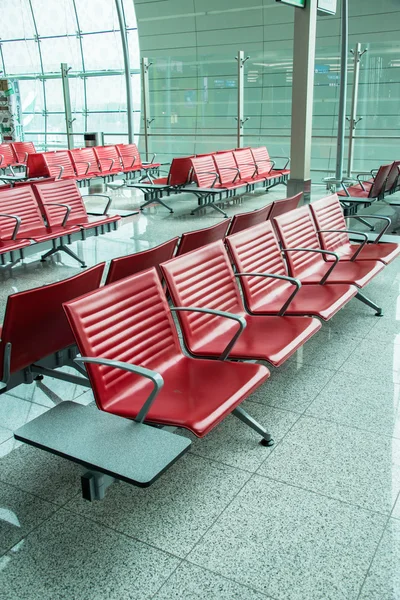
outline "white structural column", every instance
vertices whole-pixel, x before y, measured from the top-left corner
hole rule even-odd
[[[305,9],[295,8],[294,33],[292,104],[291,133],[291,161],[290,165],[291,175],[288,184],[288,197],[300,192],[304,192],[304,201],[309,201],[311,188],[311,178],[310,174],[312,131],[313,99],[317,12],[317,0],[307,0]]]

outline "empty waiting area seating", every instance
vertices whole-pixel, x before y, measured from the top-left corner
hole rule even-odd
[[[213,314],[203,314],[200,309],[224,311],[238,315],[245,320],[247,327],[228,353],[231,358],[250,360],[264,360],[276,366],[280,365],[320,329],[321,323],[316,319],[309,317],[261,316],[250,315],[245,309],[230,261],[222,241],[218,241],[173,259],[160,265],[172,299],[177,309],[186,347],[193,356],[214,358],[220,356],[237,331],[237,324],[230,318]]]

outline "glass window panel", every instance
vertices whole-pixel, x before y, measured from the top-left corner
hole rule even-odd
[[[33,142],[37,151],[41,151],[45,150],[45,137],[44,133],[29,133],[29,138],[25,135],[25,139]]]
[[[140,69],[140,57],[139,42],[138,38],[137,29],[132,31],[128,31],[127,33],[129,50],[130,64],[131,69]]]
[[[72,114],[73,120],[74,118],[73,125],[73,131],[81,134],[85,132],[85,119],[83,114],[81,113],[77,113],[73,112]]]
[[[119,76],[96,77],[87,77],[87,86],[88,108],[90,110],[103,110],[107,109],[112,110],[119,110],[126,107],[125,81],[123,76],[117,75]]]
[[[64,111],[63,91],[62,82],[61,78],[59,79],[49,79],[45,81],[47,111]]]
[[[43,86],[41,81],[37,80],[20,80],[19,84],[22,112],[37,112],[42,111],[44,107],[43,98]]]
[[[68,33],[74,33],[78,30],[72,0],[58,0],[54,1],[44,0],[31,0],[37,26],[38,32],[40,36],[47,36],[64,35]]]
[[[47,149],[50,150],[63,149],[67,148],[68,144],[67,143],[67,137],[65,133],[49,133],[47,136]]]
[[[8,75],[28,73],[41,73],[40,61],[37,42],[31,41],[14,41],[12,42],[7,42],[2,44],[2,51],[6,70]]]
[[[123,69],[123,58],[120,32],[112,32],[110,33],[96,34],[83,36],[83,50],[86,70],[96,70],[119,69]]]
[[[28,0],[1,0],[1,36],[4,40],[9,39],[24,38],[26,37],[33,38],[35,34],[34,26],[31,12]]]
[[[115,2],[110,0],[87,0],[75,0],[77,9],[80,28],[82,32],[108,31],[119,28],[119,23],[115,5]]]
[[[141,109],[141,77],[138,73],[138,75],[132,75],[131,77],[132,99],[133,105],[133,109],[136,110],[140,111]]]
[[[132,0],[123,0],[123,7],[125,18],[126,24],[128,28],[135,28],[137,27],[137,23],[134,5],[134,1]]]
[[[41,132],[45,130],[45,121],[44,117],[40,114],[28,114],[30,115],[23,114],[23,126],[25,134],[30,131]]]
[[[105,112],[103,113],[89,113],[88,118],[88,131],[102,131],[106,133],[127,133],[128,128],[127,125],[127,113],[109,113]]]
[[[66,133],[66,128],[65,117],[64,113],[60,113],[56,114],[49,114],[47,120],[47,129],[48,133],[58,133],[60,132],[64,134]]]
[[[62,38],[42,39],[41,42],[41,47],[44,72],[60,72],[60,65],[62,62],[66,63],[75,71],[82,71],[82,61],[79,40],[75,37],[60,37]]]
[[[81,148],[85,146],[83,135],[75,134],[74,135],[74,147],[77,148]]]

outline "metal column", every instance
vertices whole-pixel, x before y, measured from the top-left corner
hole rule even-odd
[[[315,59],[317,11],[317,0],[309,0],[304,9],[295,8],[293,60],[292,108],[291,127],[291,174],[287,189],[288,197],[300,192],[304,192],[304,201],[309,201],[311,189],[311,177],[310,173],[312,134],[312,122],[313,106]]]
[[[244,59],[244,51],[239,51],[237,57],[235,57],[237,61],[238,75],[238,90],[237,113],[237,147],[240,148],[242,147],[242,140],[244,129],[244,125],[248,118],[244,118],[244,66],[245,62],[249,59],[249,55]]]
[[[61,63],[61,73],[63,89],[64,105],[66,125],[67,140],[68,148],[71,149],[74,147],[73,126],[73,121],[76,120],[72,118],[70,94],[69,84],[68,73],[70,69],[66,63]]]
[[[120,27],[124,64],[125,77],[126,87],[127,109],[128,138],[130,143],[134,143],[134,134],[133,111],[131,77],[129,54],[129,50],[126,25],[124,14],[121,2],[121,0],[115,0],[116,8]]]
[[[351,177],[353,165],[354,148],[356,132],[356,127],[358,123],[362,118],[362,117],[357,118],[358,96],[359,87],[360,65],[361,58],[367,50],[361,51],[361,43],[357,43],[354,51],[351,50],[354,56],[354,67],[353,86],[352,99],[351,114],[349,119],[350,125],[348,155],[348,164],[347,173],[348,177]]]
[[[348,0],[342,0],[341,19],[341,66],[340,89],[340,94],[338,120],[337,150],[336,171],[336,179],[341,180],[343,176],[343,163],[345,134],[346,112],[347,86],[348,49]]]
[[[147,57],[142,57],[142,81],[143,103],[144,136],[145,140],[145,147],[146,161],[150,160],[149,159],[149,131],[151,123],[154,119],[150,119],[149,89],[149,73],[148,75],[149,68],[152,64]]]

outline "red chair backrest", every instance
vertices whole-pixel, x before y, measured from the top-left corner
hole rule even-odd
[[[270,218],[271,213],[274,203],[272,203],[264,207],[244,213],[234,215],[227,235],[232,235],[238,232],[263,222]]]
[[[380,166],[373,183],[370,189],[368,197],[373,198],[377,198],[381,197],[384,193],[387,179],[391,170],[392,164],[388,164]]]
[[[52,227],[60,226],[64,219],[66,212],[65,208],[61,206],[57,206],[54,204],[61,204],[68,205],[71,209],[66,225],[83,224],[88,223],[88,217],[84,203],[80,192],[75,181],[70,180],[62,181],[59,180],[54,182],[43,185],[32,184],[41,212],[45,215],[48,225]]]
[[[14,151],[12,145],[13,144],[3,143],[0,146],[0,169],[5,168],[10,165],[15,165],[18,161],[17,156]]]
[[[102,172],[103,173],[109,173],[120,172],[122,168],[122,164],[120,160],[120,156],[115,146],[98,146],[93,148]]]
[[[238,272],[246,273],[267,273],[286,276],[287,270],[274,229],[270,221],[266,221],[226,238],[226,244]],[[265,301],[288,290],[293,291],[293,286],[288,282],[271,278],[255,277],[241,277],[240,281],[247,305],[253,305],[260,297]]]
[[[223,184],[232,183],[235,179],[236,181],[240,180],[240,172],[238,175],[238,169],[232,152],[225,152],[223,153],[218,153],[213,155],[214,162],[219,176],[220,183]]]
[[[234,275],[230,261],[222,241],[218,241],[173,259],[160,265],[174,304],[178,306],[208,308],[226,311],[243,315],[244,309],[238,286],[236,284]],[[227,344],[237,330],[237,325],[235,321],[217,316],[195,312],[180,312],[179,317],[186,345],[195,353],[197,347],[202,347],[205,339],[210,340],[226,336]]]
[[[310,209],[312,214],[318,231],[325,230],[346,230],[347,226],[339,200],[335,193],[329,196],[310,203]],[[346,251],[350,249],[350,245],[349,238],[347,233],[325,233],[318,233],[322,249],[337,252]]]
[[[36,199],[31,186],[19,186],[5,190],[0,195],[0,213],[17,216],[22,220],[18,232],[18,238],[33,238],[36,236],[46,235],[47,231]],[[0,217],[0,234],[3,239],[11,239],[15,226],[15,221],[4,217]]]
[[[319,240],[309,206],[302,206],[302,207],[292,210],[279,216],[274,219],[274,227],[282,243],[283,248],[303,248],[320,249]],[[291,276],[298,277],[309,269],[317,268],[325,263],[322,255],[318,253],[297,251],[299,252],[288,252],[286,256],[289,272]]]
[[[181,255],[206,245],[216,241],[224,239],[231,220],[225,220],[213,226],[191,232],[184,233],[181,238],[177,253],[177,256]]]
[[[198,188],[210,188],[219,183],[219,178],[213,158],[210,154],[199,158],[197,157],[191,159],[192,167],[192,178],[197,184]]]
[[[256,176],[256,166],[250,148],[246,148],[235,150],[233,153],[236,164],[240,171],[240,175],[242,179],[250,179]]]
[[[161,279],[162,275],[159,265],[163,262],[165,262],[173,257],[179,238],[180,237],[176,237],[160,245],[145,251],[135,253],[130,255],[117,258],[112,260],[107,274],[106,285],[113,283],[121,279],[154,267],[158,270]]]
[[[188,157],[181,157],[173,158],[171,164],[167,181],[169,185],[174,186],[179,186],[187,184],[190,180],[190,176],[192,168],[192,156]]]
[[[14,142],[11,144],[17,157],[19,163],[26,163],[28,154],[37,153],[33,142],[27,142]]]
[[[181,360],[182,353],[167,301],[156,269],[148,270],[108,285],[88,295],[64,304],[65,310],[80,351],[82,355],[118,360],[156,370],[161,372],[166,364],[170,366]],[[109,367],[87,364],[87,369],[98,407],[104,410],[116,401],[135,397],[135,405],[140,405],[140,400],[145,399],[153,388],[153,384],[146,378],[121,370]]]
[[[124,169],[137,169],[139,170],[142,166],[142,162],[140,154],[136,144],[121,144],[115,145],[120,158],[122,165]]]
[[[297,208],[299,204],[303,194],[299,193],[300,194],[284,199],[274,201],[273,207],[270,216],[270,220],[276,217],[289,211]]]
[[[385,192],[389,192],[396,189],[399,176],[399,171],[398,164],[400,164],[400,161],[394,162],[393,162],[386,181],[385,188]]]
[[[51,152],[47,152],[43,153],[44,159],[48,167],[49,176],[54,177],[58,179],[75,178],[75,173],[74,166],[71,159],[70,154],[68,150],[61,150],[59,151]],[[64,167],[63,168],[62,172],[60,167]]]
[[[264,147],[255,148],[251,148],[251,152],[253,156],[254,161],[257,166],[257,173],[260,175],[265,175],[269,173],[272,168],[272,163],[267,149],[264,145]]]
[[[27,173],[28,177],[32,178],[41,177],[50,177],[50,171],[44,156],[44,153],[33,153],[27,155]],[[58,168],[54,176],[58,178],[60,173],[60,169]]]
[[[70,155],[77,176],[100,174],[100,169],[97,160],[97,158],[92,147],[86,148],[79,148],[73,149],[69,151]]]
[[[11,373],[16,372],[74,343],[74,338],[63,310],[62,303],[87,293],[99,287],[105,263],[101,263],[79,274],[65,280],[29,290],[10,295],[7,300],[6,310],[1,333],[0,352],[0,369],[2,378],[4,351],[7,343],[11,343]]]

